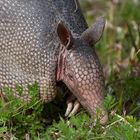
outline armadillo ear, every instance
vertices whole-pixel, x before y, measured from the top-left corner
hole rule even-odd
[[[96,44],[96,42],[100,40],[101,36],[102,36],[105,25],[105,19],[102,17],[98,17],[100,18],[97,18],[94,24],[82,33],[81,38],[85,41],[89,43],[91,45],[92,44]]]
[[[72,40],[73,40],[70,30],[64,25],[62,21],[60,22],[59,23],[57,27],[57,33],[60,40],[63,45],[66,46],[67,50],[68,48],[69,50],[72,45]]]

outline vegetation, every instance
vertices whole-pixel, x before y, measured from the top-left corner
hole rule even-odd
[[[87,113],[83,110],[75,116],[74,116],[69,119],[65,119],[63,115],[65,110],[64,100],[58,97],[59,103],[56,100],[51,103],[44,105],[34,97],[38,91],[38,87],[36,83],[30,89],[30,94],[33,98],[32,102],[28,104],[18,100],[15,100],[10,96],[12,92],[11,89],[5,89],[9,96],[9,102],[6,102],[2,95],[1,96],[2,100],[0,100],[0,139],[9,140],[28,139],[39,140],[96,140],[100,139],[107,140],[140,140],[140,14],[139,10],[140,6],[140,0],[112,0],[108,1],[102,0],[97,1],[87,0],[80,0],[82,7],[84,13],[89,25],[93,23],[95,18],[101,15],[104,15],[106,19],[106,26],[104,34],[102,39],[96,46],[97,51],[99,55],[100,60],[103,65],[106,81],[106,96],[104,103],[109,112],[109,120],[108,125],[102,126],[94,122]],[[22,92],[21,88],[17,86],[17,90]]]

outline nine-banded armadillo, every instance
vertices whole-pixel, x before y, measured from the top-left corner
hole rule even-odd
[[[87,29],[87,25],[79,7],[79,3],[75,0],[5,0],[0,0],[0,87],[2,92],[5,87],[9,87],[13,89],[13,94],[16,98],[20,98],[30,102],[31,98],[28,94],[28,85],[32,85],[36,81],[39,85],[39,98],[44,102],[48,102],[54,99],[57,92],[56,83],[60,81],[64,82],[77,99],[92,115],[96,113],[97,108],[101,110],[101,123],[105,123],[107,120],[107,116],[106,112],[102,106],[104,83],[102,71],[99,61],[94,49],[89,46],[94,45],[100,38],[102,34],[105,22],[103,18],[98,18],[93,26]],[[15,88],[17,84],[23,87],[23,94],[19,95]]]

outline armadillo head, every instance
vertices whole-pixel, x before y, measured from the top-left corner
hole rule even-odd
[[[102,105],[104,90],[104,81],[102,69],[98,58],[95,52],[95,49],[90,46],[93,45],[101,38],[105,23],[104,19],[102,18],[98,18],[93,26],[92,26],[82,33],[80,37],[78,37],[74,38],[71,33],[70,31],[62,22],[58,24],[57,32],[60,40],[61,44],[58,60],[57,69],[57,81],[63,81],[71,91],[77,98],[84,108],[86,108],[89,113],[93,116],[100,114],[100,120],[101,124],[107,123],[106,122],[108,118],[108,117],[106,112]]]

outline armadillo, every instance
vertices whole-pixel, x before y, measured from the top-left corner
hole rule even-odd
[[[95,45],[97,41],[101,38],[105,23],[104,18],[98,18],[92,26],[88,28],[87,24],[80,9],[78,1],[74,0],[4,0],[0,0],[0,87],[2,92],[4,93],[4,88],[9,87],[13,89],[13,96],[25,100],[23,101],[29,101],[33,98],[28,94],[28,85],[32,85],[36,81],[39,86],[39,91],[38,96],[43,102],[47,103],[53,100],[57,93],[57,82],[62,81],[76,98],[79,103],[93,116],[97,114],[97,109],[101,110],[100,121],[103,125],[107,120],[107,114],[102,104],[104,97],[104,81],[102,69],[97,54],[96,56],[95,48],[90,46]],[[21,96],[16,89],[16,85],[20,85],[23,89],[23,93]]]

